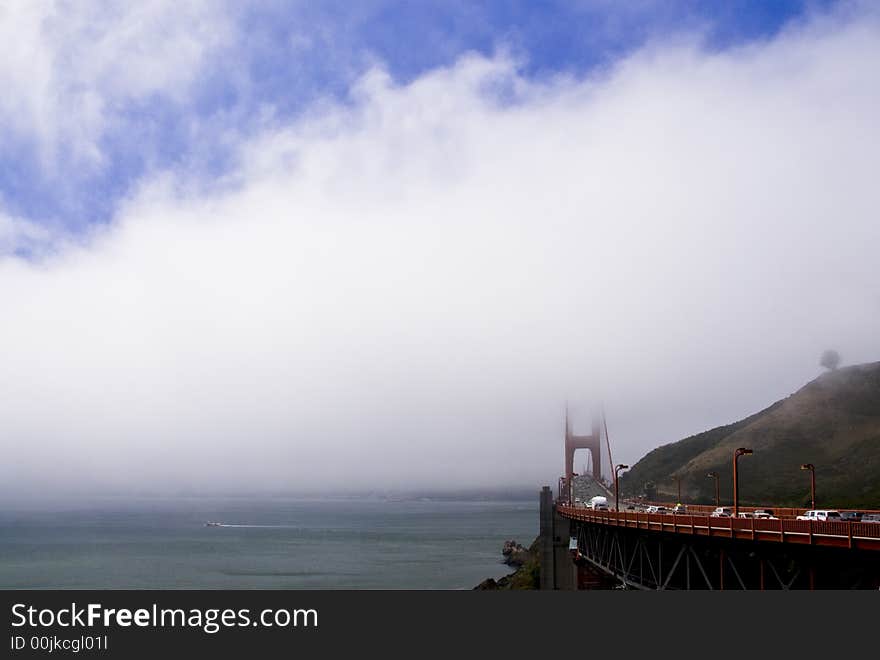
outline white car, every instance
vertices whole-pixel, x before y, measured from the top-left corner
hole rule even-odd
[[[732,507],[717,507],[710,515],[710,517],[732,517]]]
[[[864,514],[861,519],[861,523],[871,522],[876,523],[880,523],[880,514]]]
[[[827,521],[841,521],[842,519],[838,510],[808,510],[804,514],[797,516],[796,520]]]

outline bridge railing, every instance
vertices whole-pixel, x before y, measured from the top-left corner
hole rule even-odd
[[[599,511],[561,504],[557,505],[560,515],[576,520],[655,531],[714,536],[765,541],[805,543],[821,545],[852,547],[875,550],[880,550],[880,523],[843,522],[831,521],[827,522],[776,518],[772,519],[750,518],[714,517],[704,514],[685,514]]]
[[[757,510],[772,510],[775,516],[782,518],[796,518],[796,516],[804,514],[809,508],[781,507],[770,505],[741,505],[737,508],[743,512],[751,513]],[[712,513],[716,507],[713,505],[693,504],[686,504],[689,513],[708,514]],[[824,506],[816,508],[831,509],[842,511],[857,510],[864,513],[880,513],[880,509],[869,509],[857,507],[845,507]],[[639,501],[639,506],[655,505],[664,506],[671,509],[676,503],[664,501]]]

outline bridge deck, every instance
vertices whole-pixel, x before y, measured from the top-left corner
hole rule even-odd
[[[636,512],[597,511],[558,503],[557,510],[560,515],[571,520],[650,531],[766,542],[771,542],[880,551],[880,523],[825,522],[783,519],[728,518],[686,514],[651,514]]]

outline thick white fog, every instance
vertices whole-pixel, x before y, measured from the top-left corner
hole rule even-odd
[[[150,177],[118,209],[107,227],[83,238],[0,214],[0,450],[0,488],[6,492],[356,489],[554,484],[562,468],[562,410],[568,400],[579,431],[588,429],[590,404],[604,403],[615,461],[632,463],[654,447],[755,412],[818,376],[821,350],[836,348],[846,364],[880,360],[880,127],[880,21],[872,16],[818,19],[766,42],[710,53],[688,38],[656,42],[587,79],[527,80],[514,57],[471,57],[402,85],[377,68],[358,81],[354,104],[323,103],[287,124],[268,116],[260,135],[241,141],[239,167],[215,181],[174,169]]]

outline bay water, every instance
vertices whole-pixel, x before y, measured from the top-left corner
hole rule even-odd
[[[505,575],[513,571],[501,562],[502,543],[510,537],[528,546],[538,532],[538,497],[526,499],[467,499],[340,497],[205,497],[81,498],[53,504],[28,502],[0,505],[0,589],[470,589],[486,578]],[[222,526],[207,526],[206,522],[219,522]]]

